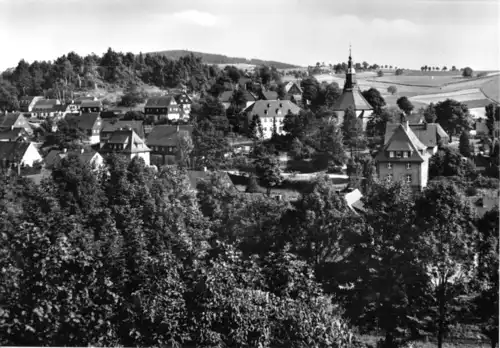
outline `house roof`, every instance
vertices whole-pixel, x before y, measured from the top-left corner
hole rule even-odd
[[[123,152],[127,153],[148,152],[152,151],[147,147],[145,142],[131,129],[125,130],[118,130],[114,131],[108,141],[104,144],[103,148],[102,148],[104,152]],[[113,149],[110,145],[117,145],[121,144],[125,145],[124,149],[120,150]]]
[[[362,211],[364,210],[364,206],[361,200],[363,196],[359,190],[360,189],[356,189],[346,194],[345,195],[344,197],[348,206],[352,210],[356,213],[356,210],[360,210]]]
[[[84,152],[78,151],[73,151],[65,152],[61,150],[51,150],[44,159],[45,164],[47,168],[51,168],[55,166],[57,162],[69,155],[75,155],[79,158],[82,163],[86,164],[90,163],[93,158],[97,155],[101,156],[95,151],[88,151]]]
[[[34,109],[43,109],[52,108],[56,105],[60,105],[62,103],[57,99],[40,99],[42,100],[38,100],[34,106]]]
[[[278,93],[273,91],[264,91],[260,94],[262,94],[262,99],[267,100],[277,100],[278,98]]]
[[[373,110],[372,106],[368,103],[361,93],[357,87],[352,89],[344,89],[342,94],[335,103],[332,109],[335,111],[343,111],[349,107],[353,106],[355,110]]]
[[[173,98],[172,96],[163,96],[161,97],[157,97],[149,98],[146,103],[145,106],[147,108],[153,107],[158,108],[165,108],[169,106],[172,102]]]
[[[96,99],[95,97],[91,96],[81,96],[83,97],[79,97],[74,100],[75,105],[76,104],[80,104],[84,101],[95,101]]]
[[[272,101],[264,100],[259,100],[252,104],[248,108],[244,110],[250,112],[250,115],[257,115],[261,118],[266,117],[272,117],[281,116],[283,117],[287,115],[289,111],[293,114],[298,114],[300,111],[302,109],[295,104],[288,100],[276,100]],[[278,115],[278,111],[281,111],[281,115]]]
[[[444,131],[439,124],[435,123],[428,123],[430,124],[422,123],[415,124],[409,124],[409,126],[412,131],[416,136],[420,142],[424,144],[427,147],[433,147],[437,146],[440,138],[448,137]],[[385,139],[385,144],[389,141],[394,132],[399,125],[400,124],[387,124],[386,128]]]
[[[98,100],[97,101],[93,100],[82,100],[80,107],[82,108],[85,107],[102,107],[102,102]]]
[[[17,161],[23,157],[31,143],[27,142],[0,142],[0,160]]]
[[[2,131],[0,131],[0,140],[4,140],[15,141],[21,137],[23,136],[27,136],[28,135],[27,131],[23,128],[12,128],[14,129],[9,129]]]
[[[13,126],[16,122],[21,115],[22,117],[22,114],[20,113],[11,113],[7,114],[0,114],[0,128],[9,128]]]
[[[180,93],[175,96],[175,99],[178,104],[191,104],[192,102],[191,98],[185,93]]]
[[[382,150],[376,155],[376,160],[380,162],[388,161],[395,162],[401,161],[402,162],[421,162],[425,161],[420,152],[428,148],[421,142],[413,132],[411,128],[406,129],[403,124],[398,124],[391,137],[385,144]],[[411,153],[410,157],[404,158],[388,157],[387,152],[392,152],[401,151],[410,151]]]
[[[296,83],[292,81],[288,82],[285,86],[285,91],[288,93],[291,88],[295,85],[299,90],[302,94],[302,89],[299,84]]]
[[[96,121],[100,118],[99,113],[83,113],[80,115],[67,115],[65,118],[69,125],[73,127],[79,128],[83,130],[89,130],[93,128],[96,123]]]
[[[193,126],[187,125],[178,125],[179,133],[177,130],[177,126],[163,125],[158,125],[153,128],[151,132],[148,136],[146,142],[148,146],[176,146],[177,144],[179,135],[183,132],[187,132],[190,137],[193,130]]]
[[[109,120],[103,120],[102,123],[101,133],[113,132],[120,129],[132,128],[141,138],[144,138],[144,132],[143,121],[133,120],[125,121],[123,120],[117,121],[113,123]]]

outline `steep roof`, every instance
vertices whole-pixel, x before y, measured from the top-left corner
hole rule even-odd
[[[74,127],[79,128],[83,130],[89,130],[93,128],[95,124],[99,117],[99,113],[83,113],[80,115],[66,115],[65,119],[71,127]]]
[[[444,131],[440,125],[436,123],[419,123],[415,124],[408,124],[413,133],[418,139],[422,143],[427,147],[433,147],[437,146],[440,138],[447,138],[448,136]],[[399,125],[400,124],[387,124],[386,128],[385,139],[386,144],[392,136]]]
[[[191,104],[192,102],[191,98],[186,94],[188,93],[180,93],[175,96],[175,99],[178,104]]]
[[[103,119],[102,124],[101,132],[113,132],[120,129],[132,128],[141,138],[144,138],[144,132],[143,121],[135,120],[120,120],[113,123],[109,120],[104,120]]]
[[[146,142],[148,146],[176,146],[177,144],[179,135],[183,134],[183,132],[187,132],[190,137],[193,130],[193,126],[187,125],[172,126],[168,125],[158,125],[153,128],[151,133],[148,136]]]
[[[21,160],[31,143],[27,142],[0,142],[0,160],[17,161]]]
[[[423,162],[424,158],[420,152],[426,150],[427,148],[417,137],[409,127],[407,130],[403,124],[398,124],[391,137],[385,144],[382,150],[376,155],[376,160],[382,162],[386,161],[397,162],[399,161],[404,162]],[[410,157],[406,158],[398,158],[396,157],[392,158],[388,157],[387,152],[391,152],[404,151],[410,151],[411,153]]]
[[[118,130],[113,132],[107,143],[103,147],[103,152],[123,152],[127,153],[146,152],[152,151],[147,147],[145,143],[134,131],[135,130],[129,129],[131,130]],[[124,149],[117,150],[112,148],[112,145],[118,145],[121,144],[125,145]]]
[[[149,98],[144,106],[148,108],[154,107],[157,108],[164,108],[168,107],[171,103],[173,98],[172,96],[163,96],[161,97],[157,97]]]
[[[344,90],[342,94],[338,99],[334,105],[333,108],[334,111],[343,111],[351,106],[356,110],[373,110],[372,106],[370,105],[362,95],[358,88]]]
[[[66,157],[70,155],[75,155],[79,158],[82,163],[86,164],[90,163],[94,156],[99,155],[96,151],[73,151],[65,152],[61,150],[51,150],[44,159],[45,164],[47,168],[51,168],[55,166],[57,162]]]
[[[267,100],[277,100],[278,98],[278,93],[273,91],[263,91],[261,94],[262,99]]]
[[[15,141],[21,137],[27,137],[28,135],[27,131],[23,128],[12,128],[14,129],[9,129],[2,131],[0,131],[0,140],[2,140]]]
[[[275,117],[279,116],[283,117],[287,115],[289,111],[293,114],[298,114],[300,111],[302,109],[295,104],[288,100],[275,100],[271,101],[265,100],[258,100],[253,104],[248,107],[245,111],[249,111],[252,116],[257,114],[260,118],[267,117]],[[278,115],[278,111],[281,111],[281,115]]]
[[[16,122],[21,115],[22,117],[22,114],[20,113],[11,113],[7,114],[0,114],[0,128],[9,128],[13,126]]]
[[[286,90],[287,94],[294,85],[298,88],[301,93],[302,93],[302,89],[299,84],[296,83],[292,81],[291,81],[285,85],[285,92]]]

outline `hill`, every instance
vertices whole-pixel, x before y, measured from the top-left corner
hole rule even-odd
[[[264,65],[273,66],[279,69],[295,68],[299,66],[296,65],[280,62],[269,60],[254,59],[250,59],[238,57],[229,57],[224,55],[190,51],[188,50],[165,50],[167,51],[149,52],[149,54],[154,55],[158,55],[165,56],[172,59],[178,59],[192,53],[194,55],[202,58],[203,63],[208,64],[239,64],[260,65]]]

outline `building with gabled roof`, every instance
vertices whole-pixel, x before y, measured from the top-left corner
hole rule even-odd
[[[188,118],[190,114],[192,101],[190,97],[184,92],[175,95],[175,99],[179,107],[182,114],[182,118]]]
[[[70,127],[76,129],[80,129],[86,136],[86,141],[92,144],[96,144],[100,143],[101,118],[99,113],[83,113],[80,115],[68,115],[64,118]]]
[[[3,171],[14,168],[14,167],[18,168],[18,166],[22,167],[27,166],[32,167],[36,162],[41,163],[43,159],[38,150],[34,144],[30,142],[19,142],[0,142],[0,166]]]
[[[113,133],[107,141],[102,147],[100,151],[103,155],[113,153],[125,156],[126,158],[130,160],[136,157],[142,158],[148,167],[150,164],[150,148],[146,145],[145,141],[138,136],[133,129],[129,128],[130,129],[116,130]]]
[[[94,169],[98,169],[104,165],[104,160],[102,156],[97,152],[92,150],[88,151],[84,150],[84,149],[72,151],[67,151],[67,149],[59,150],[55,149],[50,151],[44,159],[45,167],[47,169],[53,169],[64,158],[70,155],[74,155],[78,157],[82,163],[86,165],[90,165]]]
[[[421,123],[413,124],[409,123],[409,127],[421,142],[427,147],[427,151],[432,155],[436,153],[438,149],[440,143],[444,145],[448,144],[449,140],[449,137],[442,127],[437,123]],[[399,125],[400,124],[387,124],[384,143],[388,142]]]
[[[15,142],[13,141],[27,142],[29,141],[30,133],[29,135],[25,129],[26,128],[12,128],[12,129],[1,131],[0,129],[0,142],[10,142],[8,141]]]
[[[169,125],[156,125],[146,139],[146,143],[151,150],[151,163],[158,166],[177,163],[176,162],[180,159],[179,146],[180,137],[185,136],[191,139],[192,136],[193,126],[189,125],[179,125],[175,126]]]
[[[30,136],[33,132],[32,129],[27,120],[22,113],[0,113],[0,131],[8,131],[12,130],[16,128],[23,128]]]
[[[263,100],[278,100],[278,93],[274,91],[266,91],[262,90],[259,96],[260,99]]]
[[[428,178],[429,160],[432,154],[428,149],[429,144],[424,144],[413,131],[406,120],[402,119],[401,123],[396,125],[386,140],[383,147],[376,156],[377,168],[378,175],[381,180],[402,180],[409,184],[414,189],[420,190],[427,186]]]
[[[233,99],[233,95],[235,91],[223,91],[219,97],[219,99],[222,104],[226,110],[230,107],[231,104]],[[253,104],[259,98],[247,90],[246,89],[242,89],[243,92],[245,97],[246,103],[245,108],[247,108]]]
[[[100,139],[101,147],[110,137],[114,131],[123,129],[132,128],[136,133],[138,135],[143,139],[145,139],[144,125],[144,121],[134,120],[117,120],[119,121],[114,120],[112,121],[104,119],[102,120],[102,124],[100,132]]]
[[[339,124],[343,122],[345,110],[351,106],[356,112],[356,116],[362,120],[363,130],[366,130],[366,127],[371,115],[373,108],[366,100],[361,93],[361,92],[357,83],[356,75],[352,60],[351,52],[349,52],[348,66],[342,95],[337,100],[332,108],[337,114]]]
[[[148,99],[145,105],[145,117],[153,121],[157,121],[160,120],[165,119],[173,121],[179,120],[181,116],[180,108],[173,96],[169,95],[168,96],[154,97]]]
[[[246,120],[248,128],[254,117],[258,116],[261,122],[263,133],[263,138],[267,139],[271,138],[274,125],[276,122],[276,130],[277,134],[284,134],[283,125],[284,118],[289,112],[296,115],[301,111],[301,108],[289,100],[276,100],[272,101],[266,100],[259,100],[242,111],[247,114]]]
[[[82,100],[81,104],[80,104],[79,108],[82,113],[97,113],[103,111],[103,105],[101,101],[97,100]]]
[[[23,112],[32,112],[33,109],[36,104],[39,100],[43,100],[45,98],[42,96],[21,96],[19,100],[20,110]]]

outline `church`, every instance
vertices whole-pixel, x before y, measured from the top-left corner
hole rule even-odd
[[[342,94],[333,106],[333,110],[337,113],[339,123],[343,122],[345,110],[350,107],[353,107],[356,113],[356,116],[362,120],[363,129],[365,132],[368,121],[371,117],[373,109],[363,96],[357,84],[356,77],[356,73],[353,64],[350,49],[346,77]]]

